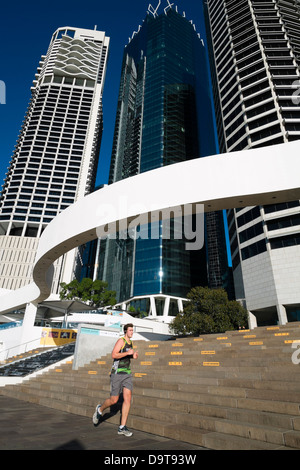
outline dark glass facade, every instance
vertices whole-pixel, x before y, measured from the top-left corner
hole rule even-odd
[[[192,23],[175,10],[171,9],[156,17],[147,15],[140,30],[126,47],[124,53],[110,172],[109,183],[167,165],[216,153],[216,148],[205,51],[204,46]],[[164,294],[185,297],[193,285],[208,285],[206,249],[191,251],[185,250],[185,239],[160,239],[123,239],[101,241],[101,252],[99,277],[107,281],[110,288],[116,290],[119,301],[138,295],[155,294]],[[158,232],[162,234],[162,224],[159,222]],[[149,230],[146,225],[142,230]],[[177,189],[184,191],[184,187]]]

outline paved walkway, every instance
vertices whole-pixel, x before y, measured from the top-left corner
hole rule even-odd
[[[0,450],[102,450],[111,459],[112,452],[125,450],[132,451],[133,456],[138,451],[143,451],[144,456],[148,455],[146,451],[156,451],[157,455],[161,450],[163,454],[174,451],[194,455],[200,450],[206,450],[201,447],[139,431],[133,430],[133,434],[130,438],[117,435],[117,426],[106,421],[95,427],[90,418],[75,415],[0,395]]]

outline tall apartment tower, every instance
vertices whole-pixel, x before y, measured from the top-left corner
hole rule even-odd
[[[210,39],[210,57],[213,82],[219,142],[222,153],[290,142],[300,138],[300,110],[298,98],[300,68],[300,0],[211,0],[203,3],[206,16],[207,34]],[[274,196],[274,204],[266,206],[244,207],[241,200],[240,207],[227,211],[236,297],[245,301],[254,324],[272,324],[300,320],[300,201],[277,204]]]
[[[159,13],[150,6],[147,16],[137,32],[133,34],[124,51],[109,180],[110,184],[131,176],[167,165],[216,153],[216,141],[213,130],[212,103],[209,90],[208,71],[204,45],[192,22],[178,12],[177,7],[172,8],[168,1],[169,6]],[[124,239],[101,241],[99,277],[107,281],[110,288],[115,290],[119,301],[135,297],[161,294],[184,298],[194,285],[207,285],[207,268],[206,249],[188,252],[185,248],[185,240],[167,239]],[[184,187],[177,189],[183,191]]]
[[[53,35],[46,55],[42,56],[31,90],[32,94],[30,102],[2,189],[0,201],[0,288],[14,290],[31,282],[32,269],[39,238],[49,222],[69,205],[93,190],[95,181],[102,133],[102,97],[109,46],[109,39],[104,32],[68,27],[57,29]],[[74,268],[75,251],[66,255],[55,263],[55,274],[52,289],[53,293],[57,293],[60,279],[70,282]]]

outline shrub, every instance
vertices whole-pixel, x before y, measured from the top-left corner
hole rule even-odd
[[[186,306],[182,313],[178,314],[171,323],[171,327],[175,334],[186,335],[197,335],[204,334],[219,333],[240,328],[247,327],[248,314],[246,309],[237,301],[229,301],[225,289],[210,289],[206,287],[194,287],[189,293],[187,297],[190,301]]]

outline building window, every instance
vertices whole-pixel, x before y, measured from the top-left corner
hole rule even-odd
[[[266,251],[266,243],[265,239],[263,239],[242,249],[241,252],[242,256],[242,260],[245,260],[252,257],[257,255]]]
[[[262,234],[263,232],[263,226],[262,222],[260,222],[248,228],[239,233],[240,244],[241,243],[245,242],[248,240]]]
[[[268,205],[264,206],[264,210],[265,214],[268,214],[274,212],[285,210],[291,208],[299,207],[300,206],[300,202],[298,201],[295,201],[291,202],[283,203]]]
[[[281,229],[295,226],[300,225],[300,214],[282,218],[270,221],[267,222],[267,227],[269,231]]]
[[[246,224],[259,217],[260,217],[260,210],[258,206],[257,206],[243,214],[238,216],[237,219],[237,223],[238,227],[242,227],[241,226]]]
[[[280,237],[270,240],[270,243],[271,249],[276,249],[288,247],[293,246],[300,245],[300,234],[294,234],[292,235],[284,236]]]

